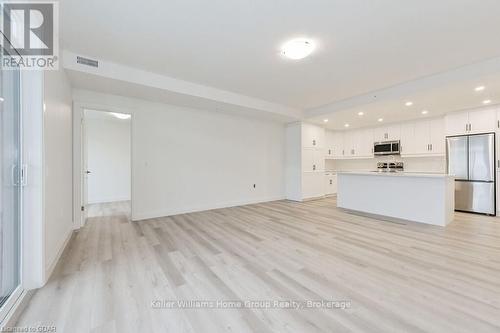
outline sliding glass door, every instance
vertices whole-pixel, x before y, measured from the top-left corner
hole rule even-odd
[[[20,83],[20,74],[18,69],[6,69],[0,68],[0,322],[4,317],[7,311],[12,304],[14,298],[18,296],[20,290],[21,274],[21,175],[21,138]],[[0,61],[9,56],[3,49],[0,55]]]

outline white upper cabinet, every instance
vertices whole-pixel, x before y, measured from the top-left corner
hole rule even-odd
[[[343,145],[344,147],[343,138],[343,132],[336,132],[327,130],[325,134],[325,142],[326,142],[324,151],[325,153],[325,157],[333,159],[334,158],[341,158],[343,155]]]
[[[335,144],[336,146],[335,139],[335,132],[327,130],[325,132],[325,157],[328,158],[333,158],[334,156]]]
[[[401,125],[399,124],[395,124],[387,127],[387,140],[391,141],[396,140],[400,140],[401,134]]]
[[[446,115],[445,120],[446,135],[448,136],[470,134],[487,133],[495,131],[497,124],[497,117],[495,109],[483,109],[479,110],[453,113]]]
[[[392,141],[399,140],[400,140],[401,136],[401,125],[399,124],[394,124],[396,125],[391,125],[382,127],[378,127],[373,129],[373,138],[374,142]]]
[[[401,125],[401,139],[400,148],[401,154],[414,154],[418,149],[417,144],[418,146],[418,141],[415,137],[415,122],[408,122]]]
[[[466,134],[468,131],[468,125],[469,121],[468,112],[460,112],[458,113],[454,113],[446,115],[445,120],[446,135],[448,136]]]
[[[438,119],[430,120],[429,124],[430,126],[430,137],[431,153],[438,155],[444,155],[446,151],[446,144],[444,119],[440,118]]]
[[[303,123],[302,126],[302,147],[307,148],[321,148],[325,147],[325,129],[315,125]]]
[[[344,133],[344,151],[343,158],[362,158],[373,157],[373,151],[372,153],[373,143],[373,133],[371,129],[362,129],[358,130],[349,131]]]
[[[344,155],[344,133],[342,132],[334,132],[333,137],[333,147],[332,145],[333,153],[333,157],[339,159],[337,158],[342,158]]]
[[[469,133],[487,133],[495,131],[497,122],[496,111],[495,109],[486,109],[482,110],[473,111],[469,112]]]
[[[378,142],[387,141],[386,136],[387,138],[387,131],[386,127],[378,127],[373,129],[373,138],[374,142]]]
[[[445,144],[444,125],[442,119],[432,119],[406,123],[401,126],[401,151],[402,155],[407,156],[444,155]]]
[[[364,129],[359,131],[358,136],[358,143],[356,149],[356,157],[373,157],[373,142],[374,144],[373,135],[373,131],[370,129]]]

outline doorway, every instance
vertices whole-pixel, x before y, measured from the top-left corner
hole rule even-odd
[[[82,167],[83,173],[82,196],[85,215],[85,219],[99,216],[124,215],[130,217],[131,205],[131,114],[85,109],[83,113],[82,130]]]
[[[22,156],[20,90],[20,71],[16,67],[9,70],[1,69],[0,74],[0,324],[5,318],[22,291],[21,256],[21,250],[22,240],[21,236],[22,214],[22,187],[25,181],[22,163]],[[0,61],[10,56],[3,47],[0,53]]]

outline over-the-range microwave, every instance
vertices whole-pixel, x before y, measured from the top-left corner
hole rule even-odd
[[[374,155],[378,156],[383,155],[399,155],[400,153],[400,141],[398,140],[396,141],[392,141],[378,142],[374,143]]]

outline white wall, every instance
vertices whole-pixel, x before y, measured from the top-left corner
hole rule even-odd
[[[46,279],[52,270],[73,229],[72,216],[72,196],[73,192],[72,183],[72,101],[71,88],[67,76],[63,70],[44,72],[44,101],[45,105],[43,134],[44,146],[44,212],[45,234],[45,261]]]
[[[92,172],[88,176],[88,203],[100,203],[130,200],[131,172],[130,140],[131,136],[131,123],[130,119],[119,119],[106,112],[85,110],[85,122],[87,147],[87,168]]]
[[[137,220],[174,214],[256,202],[284,199],[284,174],[285,126],[281,123],[224,113],[185,108],[81,90],[76,90],[73,96],[80,109],[89,108],[118,112],[126,110],[132,114],[132,217]]]

